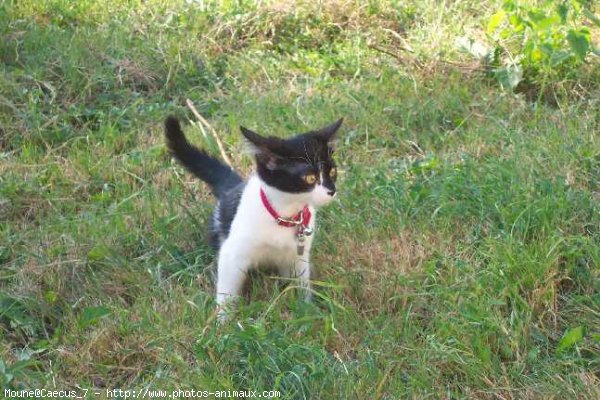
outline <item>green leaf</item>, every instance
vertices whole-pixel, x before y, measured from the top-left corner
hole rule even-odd
[[[555,51],[552,55],[550,61],[552,66],[557,66],[564,62],[568,60],[572,57],[572,54],[566,51],[560,50],[559,51]]]
[[[58,294],[54,291],[50,290],[44,294],[44,298],[47,303],[52,304],[56,302],[58,298]]]
[[[563,3],[564,4],[559,4],[557,7],[557,14],[558,14],[560,18],[562,23],[565,24],[567,19],[568,11],[568,7]]]
[[[491,16],[487,26],[487,34],[491,34],[496,31],[496,30],[500,25],[502,23],[506,16],[506,12],[504,10],[500,10]]]
[[[573,29],[570,29],[567,35],[567,40],[572,50],[581,61],[583,61],[590,47],[590,39],[589,32],[583,29],[578,31]]]
[[[542,59],[543,61],[544,56],[543,52],[538,48],[536,46],[530,53],[530,58],[533,63],[539,63]]]
[[[79,318],[78,322],[78,326],[83,329],[97,322],[102,318],[110,314],[111,310],[107,307],[103,306],[95,306],[93,307],[86,307],[83,311]]]
[[[579,326],[566,331],[560,341],[556,349],[556,353],[560,353],[569,348],[575,345],[583,340],[585,333],[584,326]]]
[[[506,0],[503,5],[502,8],[507,11],[510,12],[511,12],[515,11],[516,7],[514,0]]]
[[[110,252],[109,248],[102,244],[99,244],[92,248],[87,254],[88,260],[92,261],[96,261],[96,262],[104,260],[108,256]]]
[[[546,14],[541,11],[537,9],[532,9],[527,12],[527,15],[532,23],[536,25],[541,21],[547,18]]]
[[[513,14],[509,16],[509,21],[512,26],[513,26],[514,30],[515,33],[519,33],[523,31],[524,30],[526,25],[524,20],[520,16],[516,14]]]
[[[537,21],[536,24],[537,29],[548,29],[559,24],[561,20],[559,16],[554,15],[542,19]]]
[[[510,90],[514,90],[521,81],[523,76],[523,71],[521,67],[517,64],[510,64],[508,66],[494,70],[495,77],[500,84],[504,89]]]

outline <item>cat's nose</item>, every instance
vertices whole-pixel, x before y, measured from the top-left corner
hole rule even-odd
[[[334,190],[330,191],[327,192],[328,195],[333,197],[334,195],[335,197],[336,191]]]

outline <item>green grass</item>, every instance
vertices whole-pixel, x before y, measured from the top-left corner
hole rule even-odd
[[[326,2],[310,5],[233,2],[19,0],[0,2],[0,383],[3,388],[109,389],[280,390],[283,398],[496,398],[500,399],[595,398],[600,397],[600,145],[599,59],[591,59],[572,81],[559,82],[553,102],[506,93],[455,45],[457,36],[483,37],[487,18],[501,5],[499,1]],[[213,253],[205,243],[207,222],[214,202],[206,189],[170,159],[163,143],[161,122],[169,112],[194,120],[184,101],[190,98],[219,133],[237,168],[247,173],[252,169],[237,127],[243,125],[265,134],[290,135],[345,117],[336,155],[340,165],[339,202],[322,210],[314,251],[316,300],[308,304],[269,273],[254,274],[248,294],[231,324],[219,327],[214,320]],[[192,140],[218,154],[215,143],[190,124],[186,129]]]

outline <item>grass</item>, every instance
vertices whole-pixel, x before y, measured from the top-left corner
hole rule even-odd
[[[7,388],[112,389],[280,390],[283,398],[472,398],[495,399],[598,398],[600,391],[600,222],[599,71],[597,58],[590,60],[573,81],[564,81],[552,102],[506,93],[454,44],[459,36],[483,37],[487,17],[499,7],[500,1],[468,2],[403,1],[291,3],[215,2],[21,0],[0,3],[0,383]],[[220,327],[214,323],[213,253],[205,243],[206,225],[213,203],[208,191],[170,159],[163,143],[161,122],[169,112],[193,120],[184,103],[189,97],[220,134],[239,171],[252,171],[237,127],[242,124],[265,134],[291,135],[345,117],[337,153],[340,169],[340,202],[322,210],[314,253],[316,297],[309,305],[269,273],[254,274],[248,295],[231,324]],[[194,126],[186,127],[192,140],[218,154],[214,143]]]

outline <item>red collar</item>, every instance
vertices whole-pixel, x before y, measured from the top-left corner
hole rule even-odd
[[[266,209],[273,218],[277,221],[278,225],[286,227],[292,227],[302,225],[303,229],[304,228],[308,227],[311,217],[311,212],[306,204],[301,211],[291,218],[281,217],[273,207],[269,201],[263,189],[261,187],[260,192],[260,196],[263,204]]]

